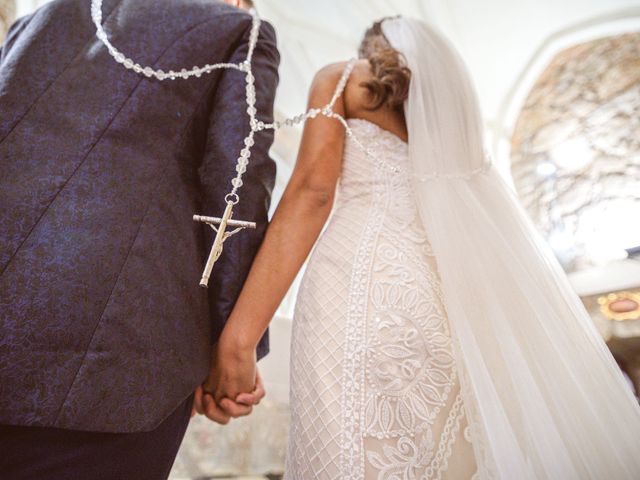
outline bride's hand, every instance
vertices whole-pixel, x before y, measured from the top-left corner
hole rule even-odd
[[[237,417],[249,415],[254,405],[258,404],[265,394],[264,389],[257,370],[255,347],[242,345],[229,329],[225,329],[212,353],[212,359],[210,373],[204,385],[204,391],[208,394],[203,397],[203,407],[217,416],[221,413],[231,417]]]

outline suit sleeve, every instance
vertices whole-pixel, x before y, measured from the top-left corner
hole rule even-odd
[[[0,47],[0,65],[4,62],[5,58],[8,54],[13,45],[17,40],[21,33],[27,25],[31,19],[31,15],[27,15],[29,16],[22,17],[15,21],[11,26],[4,41]]]
[[[273,142],[273,131],[261,131],[256,134],[249,165],[243,179],[243,184],[238,193],[241,201],[234,207],[233,218],[239,220],[253,221],[257,223],[257,230],[246,229],[226,240],[222,255],[214,267],[208,289],[209,306],[212,329],[212,343],[216,342],[236,301],[264,235],[268,221],[268,213],[276,170],[275,163],[269,156],[269,150]],[[225,70],[221,77],[216,90],[208,131],[207,147],[199,173],[205,215],[221,217],[226,205],[224,197],[231,189],[231,180],[235,177],[237,160],[246,138],[250,131],[249,118],[247,111],[245,74],[235,70]],[[256,89],[256,106],[258,119],[269,123],[273,121],[273,106],[278,77],[279,54],[277,49],[275,33],[271,25],[263,22],[252,62]],[[248,52],[250,25],[229,61],[235,63],[244,62]],[[268,334],[258,345],[258,358],[263,357],[268,351]],[[206,227],[206,254],[212,246],[214,233],[211,228]]]

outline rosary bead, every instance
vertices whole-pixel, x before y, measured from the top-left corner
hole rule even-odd
[[[255,77],[251,69],[251,60],[259,36],[260,18],[254,14],[250,37],[249,52],[246,59],[239,64],[229,63],[206,64],[202,67],[193,66],[190,71],[183,67],[179,72],[172,70],[165,72],[161,69],[155,70],[149,66],[142,66],[118,51],[109,41],[108,36],[102,25],[102,0],[91,0],[90,8],[92,19],[96,27],[96,36],[105,46],[116,62],[124,65],[124,67],[138,74],[142,74],[149,78],[153,77],[161,81],[168,79],[173,80],[177,78],[187,79],[193,76],[199,78],[204,74],[217,69],[237,69],[245,73],[247,112],[250,117],[251,132],[244,142],[245,146],[242,150],[236,166],[237,177],[232,180],[233,190],[224,199],[232,204],[238,203],[237,190],[243,186],[242,175],[246,172],[251,154],[251,148],[256,144],[253,135],[256,131],[265,129],[265,123],[257,121]],[[235,200],[231,200],[235,196]]]
[[[343,117],[333,112],[332,108],[337,98],[337,94],[329,104],[321,109],[315,108],[291,118],[267,124],[257,119],[255,78],[251,68],[251,61],[259,35],[260,18],[254,14],[249,44],[249,52],[246,59],[239,64],[229,63],[206,64],[202,67],[193,66],[191,70],[183,68],[178,72],[172,70],[165,72],[159,69],[155,70],[149,66],[143,67],[121,53],[109,42],[108,37],[102,25],[102,0],[91,0],[91,15],[97,30],[96,36],[105,46],[112,57],[126,68],[149,78],[154,77],[161,81],[167,79],[175,80],[177,78],[187,79],[193,76],[198,78],[217,69],[235,69],[245,73],[245,87],[247,110],[249,116],[251,131],[248,137],[244,141],[244,146],[237,161],[236,169],[237,175],[231,182],[233,188],[225,198],[229,205],[236,205],[240,200],[236,191],[243,186],[242,175],[246,173],[251,155],[251,148],[255,145],[254,132],[269,129],[279,130],[283,126],[292,126],[321,114],[331,118],[336,118],[343,124],[349,137],[354,137],[353,133]],[[347,77],[353,67],[351,66],[343,75],[338,85],[338,90],[342,90],[345,86]],[[373,156],[372,152],[364,147],[356,138],[356,143],[369,155]]]

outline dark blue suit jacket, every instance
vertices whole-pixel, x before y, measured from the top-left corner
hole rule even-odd
[[[116,63],[95,36],[88,0],[56,0],[14,25],[0,53],[0,423],[57,427],[93,431],[126,432],[152,430],[202,382],[208,372],[210,345],[217,338],[233,306],[265,230],[276,167],[267,154],[273,139],[271,132],[259,132],[234,218],[259,222],[257,231],[245,230],[229,240],[206,291],[197,285],[212,241],[213,230],[191,220],[194,213],[220,217],[243,140],[249,131],[243,74],[235,70],[218,71],[198,78],[162,82],[139,76]],[[135,61],[166,70],[218,62],[241,62],[246,58],[251,20],[249,14],[214,0],[104,0],[104,25],[113,44]],[[279,59],[273,27],[264,23],[254,60],[259,118],[271,122]],[[265,355],[267,346],[263,341],[258,354]]]

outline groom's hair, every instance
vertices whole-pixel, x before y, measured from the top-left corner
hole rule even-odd
[[[241,0],[244,8],[248,9],[255,8],[255,4],[253,0]]]

